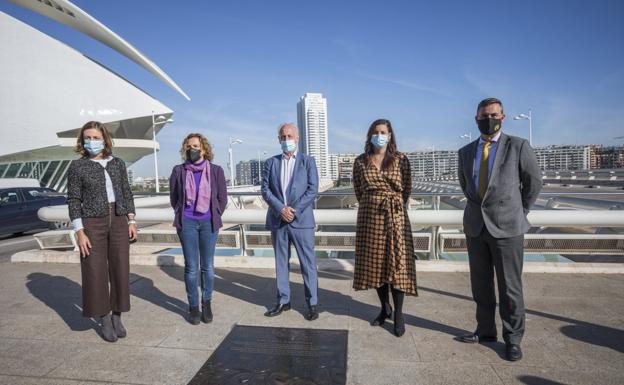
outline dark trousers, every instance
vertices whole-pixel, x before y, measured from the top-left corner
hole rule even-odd
[[[525,328],[525,312],[522,283],[523,253],[524,235],[508,238],[494,238],[484,225],[481,234],[476,237],[466,237],[469,259],[472,294],[477,306],[476,312],[477,326],[476,333],[481,336],[496,336],[495,314],[496,306],[496,301],[494,281],[494,270],[496,273],[499,295],[499,312],[502,320],[503,330],[503,338],[506,343],[520,344]]]
[[[125,312],[130,310],[129,282],[129,239],[127,217],[115,215],[114,203],[110,208],[108,216],[99,218],[82,218],[84,230],[91,243],[90,255],[81,259],[83,310],[83,316],[88,317],[105,315],[112,311],[119,312]]]

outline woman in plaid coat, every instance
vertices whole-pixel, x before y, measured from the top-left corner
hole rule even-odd
[[[406,155],[397,151],[396,142],[390,121],[382,118],[373,122],[368,130],[364,153],[355,160],[353,168],[353,180],[356,197],[359,203],[357,222],[355,256],[354,289],[359,290],[373,288],[377,290],[381,305],[380,314],[370,323],[374,326],[382,325],[392,314],[392,308],[389,302],[389,291],[391,291],[395,308],[394,319],[394,332],[396,336],[402,336],[405,330],[402,306],[405,294],[417,296],[416,274],[412,234],[406,206],[412,190],[410,165]]]

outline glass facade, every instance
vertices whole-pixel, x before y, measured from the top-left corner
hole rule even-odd
[[[4,163],[0,164],[0,178],[30,178],[39,180],[42,187],[52,188],[61,192],[65,192],[67,180],[67,171],[72,160],[55,160],[52,161],[18,162],[12,163]]]

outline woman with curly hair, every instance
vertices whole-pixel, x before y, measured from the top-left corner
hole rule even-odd
[[[212,163],[213,157],[212,146],[202,134],[192,132],[183,141],[180,152],[183,162],[173,168],[170,180],[170,203],[175,212],[174,223],[182,246],[185,263],[184,275],[189,307],[189,322],[194,325],[200,324],[200,319],[205,323],[211,322],[213,318],[211,303],[214,281],[214,257],[218,233],[222,225],[221,217],[227,205],[227,188],[223,168]],[[201,284],[201,316],[199,311],[198,278]]]

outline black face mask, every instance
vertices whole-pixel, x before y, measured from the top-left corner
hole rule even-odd
[[[480,131],[483,135],[491,135],[495,133],[501,129],[502,119],[486,118],[477,120],[478,127]]]
[[[191,149],[193,148],[186,150],[186,155],[187,159],[191,161],[192,163],[196,163],[201,157],[201,151],[197,149]]]

